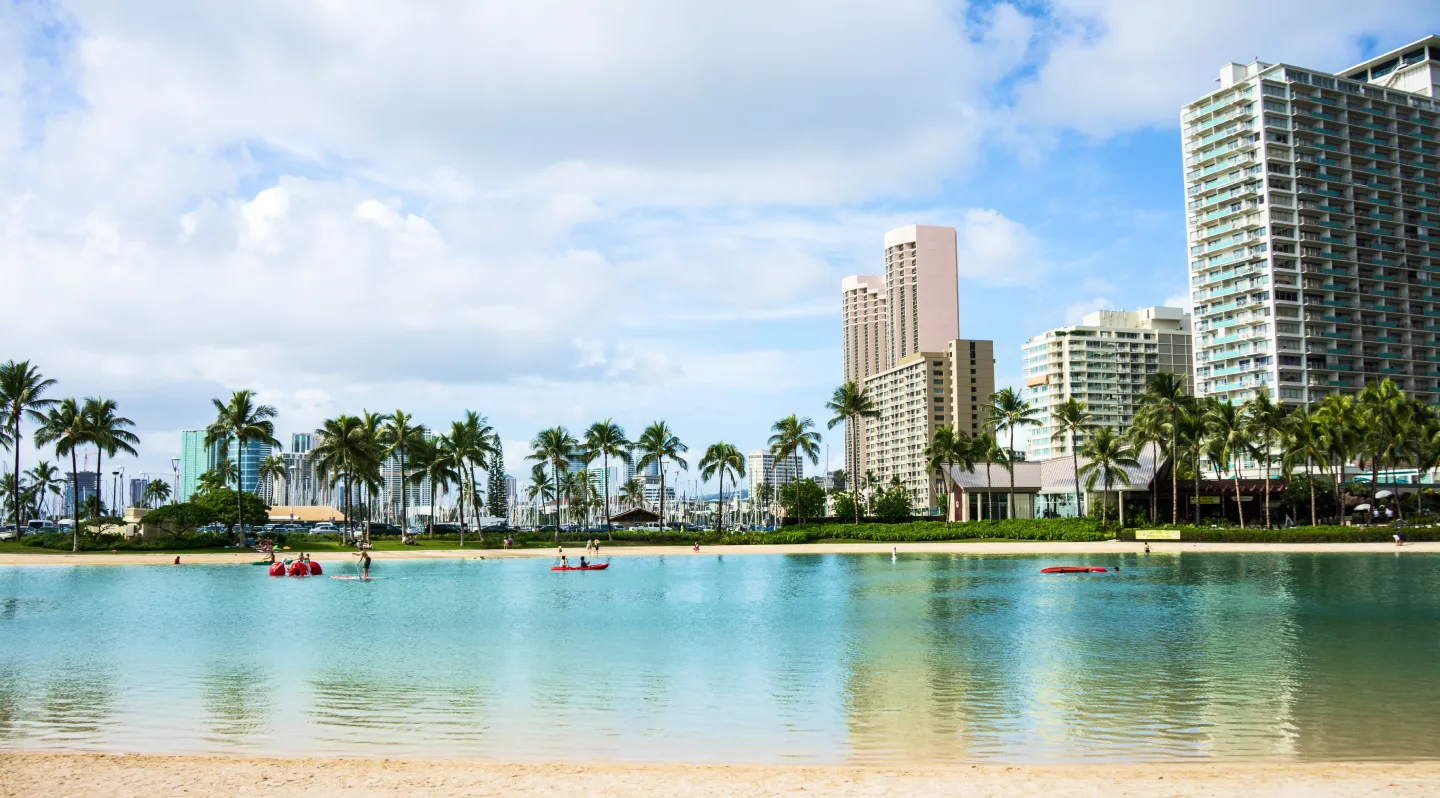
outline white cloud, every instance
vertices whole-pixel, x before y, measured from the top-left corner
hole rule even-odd
[[[1036,283],[1045,276],[1048,266],[1042,254],[1040,241],[1023,225],[994,210],[986,209],[973,209],[965,212],[957,229],[957,254],[959,273],[963,284],[968,278],[992,285],[1024,285]]]
[[[1108,309],[1114,309],[1114,304],[1110,299],[1102,297],[1095,297],[1088,300],[1072,303],[1065,307],[1065,324],[1070,325],[1079,324],[1085,315],[1097,310]]]

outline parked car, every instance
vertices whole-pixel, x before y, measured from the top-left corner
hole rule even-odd
[[[337,534],[341,531],[333,522],[320,522],[316,524],[309,530],[309,534]]]
[[[0,526],[0,541],[11,541],[17,539],[18,535],[18,530],[15,524],[7,524],[9,525]]]
[[[432,525],[434,534],[460,534],[461,528],[460,524],[448,523],[437,523]]]
[[[33,534],[54,531],[60,528],[52,521],[41,519],[32,519],[26,522],[26,530],[27,534]]]

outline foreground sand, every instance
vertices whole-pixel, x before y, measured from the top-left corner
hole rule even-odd
[[[522,765],[452,762],[232,758],[31,754],[0,754],[0,796],[145,796],[152,795],[373,796],[570,795],[603,796],[663,795],[714,796],[830,795],[995,798],[1002,796],[1174,796],[1226,798],[1242,796],[1305,796],[1313,798],[1350,798],[1354,796],[1432,796],[1440,792],[1440,763],[1328,764],[1075,765],[1059,766],[837,767],[526,764]]]
[[[1050,542],[955,542],[925,543],[834,543],[818,544],[703,546],[698,555],[685,546],[602,546],[602,559],[612,556],[674,556],[678,557],[773,554],[890,554],[893,548],[900,553],[1013,554],[1109,554],[1142,552],[1143,543],[1112,541],[1084,543]],[[1440,553],[1440,542],[1409,543],[1399,549],[1391,543],[1198,543],[1151,541],[1154,553],[1194,552],[1373,553]],[[0,565],[32,564],[172,564],[176,554],[148,553],[46,553],[0,553]],[[438,550],[428,549],[374,552],[375,561],[400,559],[555,557],[554,548],[509,550],[497,549]],[[230,553],[179,553],[184,564],[249,564],[258,558],[254,551]],[[318,552],[312,558],[321,561],[349,561],[354,556],[348,552]],[[583,546],[567,546],[566,553],[575,558],[583,553]]]

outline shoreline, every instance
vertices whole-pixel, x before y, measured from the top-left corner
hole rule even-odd
[[[889,554],[894,549],[900,554],[1047,555],[1143,554],[1143,542],[1109,540],[1094,542],[1024,541],[885,543],[864,542],[763,545],[704,545],[698,553],[683,545],[645,546],[601,545],[601,562],[612,557],[651,556],[708,557],[728,555]],[[180,555],[182,564],[250,564],[260,556],[253,551],[188,553],[184,552],[94,552],[68,553],[39,550],[35,553],[0,553],[0,565],[169,565]],[[1189,543],[1182,541],[1150,541],[1152,552],[1160,556],[1181,553],[1370,553],[1375,554],[1440,553],[1440,542],[1417,542],[1398,547],[1390,543]],[[398,560],[556,558],[552,548],[498,549],[429,549],[371,552],[377,562]],[[349,562],[352,552],[313,552],[312,559],[322,562]],[[567,556],[576,557],[583,553],[583,547],[568,547]],[[279,558],[306,550],[296,547]]]
[[[621,796],[647,793],[732,796],[818,794],[986,797],[1020,795],[1087,794],[1232,797],[1300,794],[1320,798],[1433,795],[1440,786],[1440,762],[1293,762],[1017,765],[990,763],[944,765],[904,764],[861,766],[574,763],[514,764],[479,761],[227,757],[0,752],[0,796],[45,795],[232,795],[240,793],[267,795],[459,796],[480,794]]]

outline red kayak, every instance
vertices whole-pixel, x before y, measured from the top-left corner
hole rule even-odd
[[[1041,569],[1041,573],[1047,574],[1068,573],[1105,573],[1108,569],[1101,567],[1081,567],[1066,566],[1062,567],[1050,567]]]
[[[550,570],[555,571],[579,571],[604,570],[608,568],[609,563],[589,565],[583,567],[579,566],[552,566]]]

